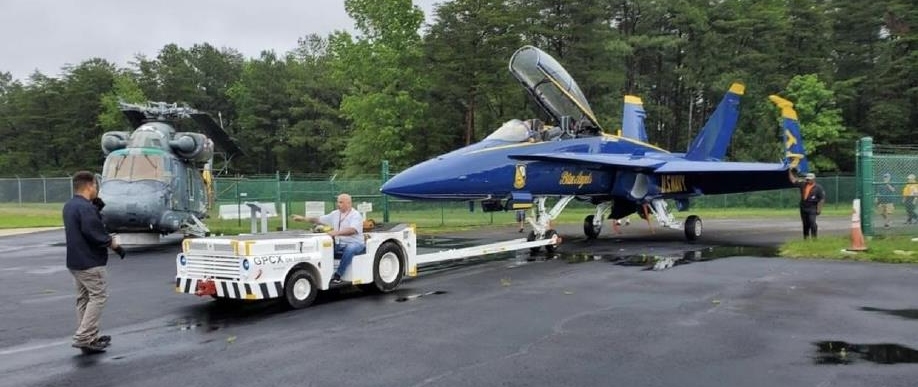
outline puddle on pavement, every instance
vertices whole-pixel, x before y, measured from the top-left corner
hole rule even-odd
[[[562,253],[559,257],[568,263],[574,264],[597,261],[606,261],[623,266],[640,266],[649,267],[645,270],[662,270],[673,266],[739,256],[778,257],[778,249],[774,247],[750,246],[716,246],[699,249],[684,251],[681,256],[673,254],[638,254],[616,255],[605,255],[574,253]]]
[[[226,323],[222,321],[215,322],[207,320],[203,320],[182,318],[171,321],[170,326],[176,327],[180,331],[184,331],[199,330],[205,332],[211,332],[216,331],[226,326]]]
[[[860,310],[864,311],[885,313],[891,315],[907,319],[918,319],[918,309],[888,309],[868,307],[861,307]]]
[[[415,294],[411,295],[403,296],[396,299],[396,302],[404,302],[416,299],[427,296],[434,295],[439,295],[448,293],[445,291],[438,291],[440,290],[436,291],[432,291],[419,294]]]
[[[852,344],[841,341],[821,341],[813,343],[817,346],[817,353],[814,359],[815,364],[844,365],[862,362],[868,362],[880,364],[918,363],[918,351],[898,344]]]

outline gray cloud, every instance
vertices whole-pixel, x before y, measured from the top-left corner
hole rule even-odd
[[[262,0],[254,1],[232,0],[167,0],[145,1],[104,0],[4,0],[0,17],[0,71],[9,71],[16,79],[25,79],[37,69],[46,75],[58,76],[63,65],[77,63],[93,57],[101,57],[124,67],[139,53],[153,58],[164,45],[174,43],[184,47],[206,42],[218,47],[232,47],[248,57],[256,57],[263,50],[273,49],[281,54],[295,48],[298,38],[311,33],[325,35],[336,30],[352,30],[353,22],[346,14],[342,0]],[[415,0],[429,19],[434,0]]]

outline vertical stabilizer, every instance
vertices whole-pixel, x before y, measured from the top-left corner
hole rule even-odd
[[[796,168],[800,173],[808,172],[808,167],[802,134],[800,128],[797,113],[793,107],[793,103],[776,95],[771,95],[768,99],[781,110],[783,134],[785,153],[784,163],[790,168]]]
[[[635,96],[627,95],[624,98],[622,129],[622,136],[644,142],[649,141],[644,126],[644,121],[646,114],[641,99]]]
[[[745,90],[744,84],[733,83],[713,114],[705,124],[701,131],[692,142],[685,157],[689,160],[722,160],[726,154],[726,150],[736,126],[739,112],[739,101]]]

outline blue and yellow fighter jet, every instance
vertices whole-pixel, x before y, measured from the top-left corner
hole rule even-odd
[[[535,47],[524,46],[511,57],[509,69],[556,124],[548,125],[537,119],[508,121],[482,141],[418,164],[396,175],[382,186],[381,192],[395,197],[416,200],[480,201],[484,211],[532,209],[532,216],[526,217],[533,230],[529,235],[530,240],[553,237],[551,223],[572,199],[586,200],[595,205],[595,214],[584,218],[584,232],[591,240],[599,235],[604,218],[619,219],[634,213],[648,219],[651,213],[662,227],[684,229],[687,240],[694,240],[702,236],[702,220],[696,215],[688,216],[682,226],[668,209],[667,200],[673,200],[678,210],[687,210],[692,196],[791,188],[788,175],[791,168],[806,172],[805,154],[793,103],[776,96],[769,97],[782,111],[786,157],[782,163],[732,162],[722,161],[736,125],[739,100],[744,91],[744,85],[734,84],[685,153],[674,153],[649,144],[643,126],[644,112],[639,98],[626,95],[622,130],[617,136],[604,133],[581,90],[571,77],[552,57]],[[551,210],[546,210],[547,198],[559,198]]]

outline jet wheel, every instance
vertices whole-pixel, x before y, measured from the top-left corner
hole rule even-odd
[[[531,242],[536,240],[536,235],[534,231],[530,231],[530,232],[527,237],[527,242]],[[530,248],[530,254],[536,254],[540,251],[541,247],[534,247]]]
[[[685,236],[688,241],[694,241],[698,239],[702,236],[703,230],[701,218],[695,215],[690,215],[685,221],[684,228]]]
[[[595,215],[589,215],[584,218],[583,228],[585,236],[589,239],[596,239],[599,235],[602,228],[601,224],[597,226],[593,224],[593,220],[595,219]]]
[[[547,244],[549,245],[545,245],[546,253],[550,255],[553,254],[558,246],[557,244]],[[558,235],[556,231],[554,230],[548,230],[545,234],[545,238],[543,239],[551,239],[557,236]]]

